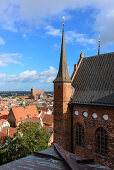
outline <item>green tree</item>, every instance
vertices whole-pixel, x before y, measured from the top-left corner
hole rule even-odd
[[[27,123],[20,124],[20,126],[17,133],[16,133],[14,138],[13,139],[9,137],[7,138],[6,142],[7,146],[3,149],[0,151],[0,155],[1,161],[0,163],[4,163],[12,161],[26,156],[31,154],[35,151],[39,152],[40,151],[48,148],[48,144],[50,136],[48,132],[42,127],[41,127],[40,123],[27,122]]]

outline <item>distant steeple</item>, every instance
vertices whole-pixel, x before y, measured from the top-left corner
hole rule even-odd
[[[98,47],[98,55],[100,55],[100,34],[99,36]]]
[[[56,79],[55,78],[54,83],[57,82],[71,82],[71,80],[68,73],[67,64],[66,55],[65,46],[64,31],[64,22],[63,23],[63,27],[62,38],[61,49],[61,53],[60,60],[59,69]],[[64,20],[64,16],[63,19]]]

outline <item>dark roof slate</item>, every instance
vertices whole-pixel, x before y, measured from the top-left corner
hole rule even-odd
[[[53,170],[90,170],[109,169],[109,168],[102,166],[94,164],[92,163],[93,159],[89,160],[87,159],[83,159],[80,157],[72,153],[65,151],[62,147],[57,144],[53,144],[55,145],[50,148],[49,148],[40,152],[36,152],[32,155],[19,159],[15,161],[13,161],[4,165],[0,166],[0,170],[21,170],[25,169],[40,170],[48,170],[46,169]],[[91,164],[87,164],[87,162],[91,162]]]
[[[114,106],[114,52],[112,53],[102,54],[102,55],[85,58],[84,57],[80,66],[72,83],[72,85],[75,89],[74,95],[73,96],[70,102],[71,103],[87,104],[104,105],[110,106],[110,105]]]

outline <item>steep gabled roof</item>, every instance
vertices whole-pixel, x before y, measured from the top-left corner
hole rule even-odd
[[[25,108],[23,107],[18,107],[12,108],[12,111],[15,117],[16,121],[17,122],[22,121],[28,117],[35,117],[39,115],[37,109],[38,108],[34,105],[30,106],[26,106]]]
[[[85,58],[83,58],[82,62],[78,70],[72,83],[72,85],[75,89],[75,91],[71,101],[70,102],[70,103],[87,104],[103,105],[110,106],[114,106],[114,53],[109,53],[107,54],[102,54],[102,55]]]

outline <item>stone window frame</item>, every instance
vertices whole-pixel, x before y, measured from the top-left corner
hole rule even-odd
[[[84,147],[84,128],[81,123],[76,123],[75,129],[76,129],[75,133],[76,137],[75,136],[76,141],[76,145],[83,147]]]
[[[106,130],[102,127],[98,127],[100,128],[97,128],[95,136],[96,140],[96,153],[97,153],[104,156],[108,156],[108,152],[109,140],[108,134]]]

